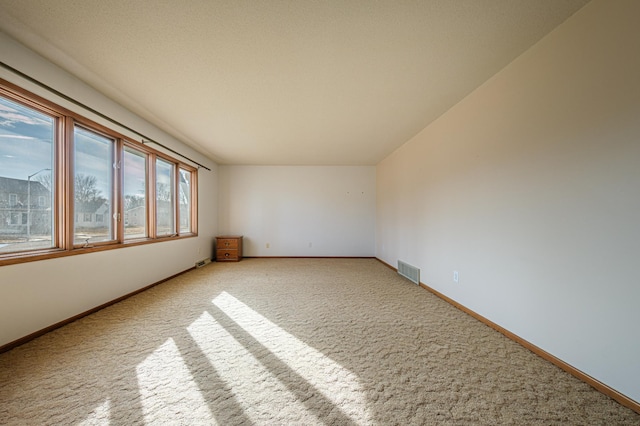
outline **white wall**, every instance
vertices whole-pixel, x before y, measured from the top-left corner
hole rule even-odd
[[[394,266],[398,258],[421,268],[423,282],[631,398],[640,402],[640,277],[640,113],[640,2],[595,0],[378,165],[377,170],[377,257]],[[459,271],[460,282],[452,281],[453,270]]]
[[[375,248],[375,167],[356,166],[220,166],[220,233],[244,235],[244,256],[373,256]]]
[[[212,254],[213,242],[217,227],[217,168],[214,163],[113,102],[5,35],[0,32],[0,48],[2,52],[2,61],[64,93],[211,168],[212,172],[202,169],[198,171],[199,194],[199,237],[35,262],[0,267],[0,345],[5,344],[194,266],[196,261]],[[12,82],[68,108],[84,114],[78,107],[54,97],[46,91],[25,81],[0,67],[0,77]],[[96,121],[111,127],[108,123],[85,114]]]

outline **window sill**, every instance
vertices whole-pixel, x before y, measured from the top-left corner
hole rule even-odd
[[[130,247],[178,240],[197,237],[196,233],[184,234],[186,235],[160,237],[153,239],[148,238],[132,240],[119,243],[106,244],[89,247],[76,247],[67,250],[57,248],[26,252],[12,253],[0,256],[0,266],[10,265],[45,260],[91,253],[110,250],[115,250]]]

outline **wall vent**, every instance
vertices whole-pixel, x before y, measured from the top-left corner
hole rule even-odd
[[[196,268],[200,268],[211,262],[212,261],[208,258],[206,258],[196,262],[195,266]]]
[[[398,260],[398,266],[397,270],[400,275],[408,279],[418,285],[419,285],[420,281],[420,270],[417,268],[402,261]]]

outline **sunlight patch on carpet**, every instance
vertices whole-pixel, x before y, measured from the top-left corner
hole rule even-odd
[[[213,304],[217,307],[262,345],[316,389],[347,417],[356,422],[369,422],[371,417],[367,406],[365,392],[360,384],[357,376],[350,371],[269,320],[227,292],[223,292],[213,300]]]
[[[110,425],[109,417],[111,406],[111,402],[108,397],[103,403],[99,405],[89,414],[85,420],[79,423],[80,426],[89,425]]]
[[[213,425],[217,424],[210,412],[200,391],[182,357],[178,348],[173,339],[169,338],[142,362],[136,367],[137,377],[145,422],[153,423],[163,419],[176,419],[182,424],[204,423]]]
[[[259,424],[289,424],[293,419],[301,424],[323,424],[318,418],[308,411],[304,404],[253,355],[231,334],[214,319],[208,312],[204,313],[186,329],[227,387],[228,397],[235,398],[247,417],[253,422]]]

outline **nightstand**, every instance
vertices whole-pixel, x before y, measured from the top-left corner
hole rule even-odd
[[[240,261],[242,258],[242,246],[243,236],[216,236],[216,259],[218,262],[227,261]]]

